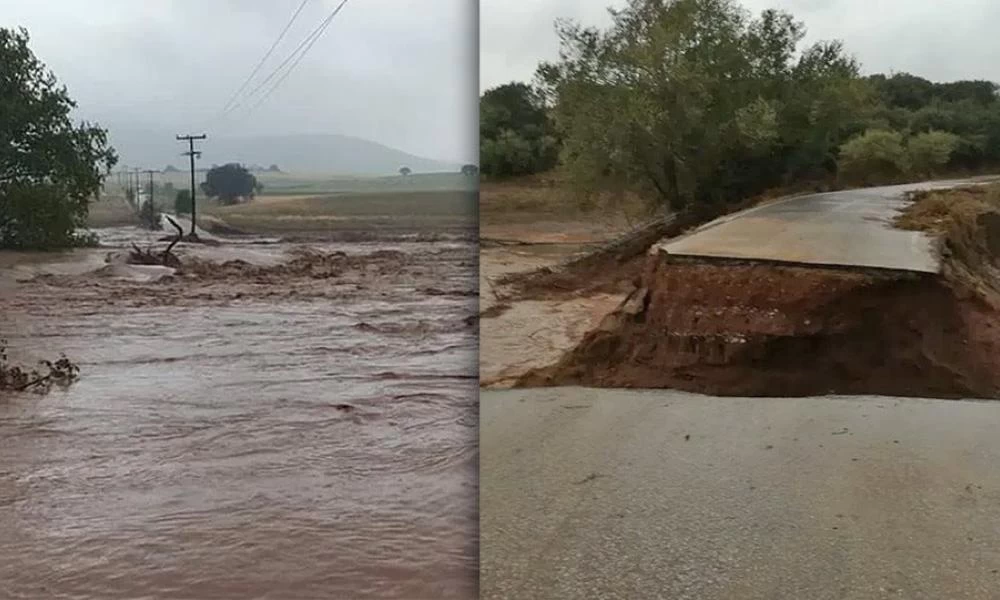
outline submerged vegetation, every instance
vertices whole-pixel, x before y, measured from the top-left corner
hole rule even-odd
[[[11,363],[8,357],[6,340],[0,340],[0,392],[7,391],[32,391],[38,393],[46,393],[54,387],[67,387],[77,380],[79,376],[79,367],[62,354],[56,361],[40,361],[38,368],[29,368]]]

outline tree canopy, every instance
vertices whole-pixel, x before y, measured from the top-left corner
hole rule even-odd
[[[547,110],[537,90],[525,83],[511,83],[487,90],[480,99],[480,159],[482,172],[487,175],[500,177],[529,174],[552,168],[558,161],[558,145]]]
[[[201,183],[201,188],[208,197],[218,197],[222,204],[233,204],[241,198],[251,198],[261,187],[256,178],[247,168],[238,163],[228,163],[220,166],[215,164],[207,173],[205,182]]]
[[[590,190],[623,185],[642,188],[659,197],[673,210],[714,205],[751,194],[794,174],[830,171],[836,147],[861,126],[870,98],[858,79],[858,65],[837,42],[820,43],[798,51],[806,29],[786,13],[770,9],[753,18],[732,0],[646,0],[630,2],[623,10],[612,11],[613,25],[605,31],[564,22],[557,27],[563,45],[559,61],[540,65],[537,78],[554,108],[555,120],[564,139],[563,160],[575,179]]]
[[[106,131],[92,123],[72,123],[71,112],[76,106],[65,88],[58,85],[56,77],[38,60],[29,47],[28,31],[0,28],[0,246],[20,248],[55,248],[81,243],[82,239],[76,232],[85,225],[90,200],[98,193],[109,171],[117,163],[117,155],[109,145]]]

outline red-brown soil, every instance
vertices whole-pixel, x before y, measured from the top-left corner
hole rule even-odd
[[[832,393],[940,397],[997,397],[1000,390],[1000,325],[994,308],[984,298],[936,276],[755,264],[672,263],[662,255],[649,256],[638,289],[555,365],[529,372],[518,380],[519,386],[568,385],[638,388],[670,388],[719,395],[760,396],[800,396]]]

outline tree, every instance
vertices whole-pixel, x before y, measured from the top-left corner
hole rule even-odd
[[[176,190],[172,182],[167,182],[162,185],[160,193],[161,198],[165,199],[165,202],[168,202],[176,197]]]
[[[268,167],[267,171],[269,172],[280,173],[281,171],[277,164],[272,164]]]
[[[106,130],[86,122],[74,126],[69,114],[76,105],[65,88],[58,85],[55,77],[30,51],[28,31],[0,28],[0,246],[18,248],[50,248],[74,245],[85,241],[76,231],[85,225],[90,200],[98,194],[110,170],[117,163],[117,155],[108,143]]]
[[[801,52],[797,49],[805,28],[786,13],[769,9],[754,19],[732,0],[636,0],[612,13],[612,24],[606,31],[565,22],[557,25],[562,47],[559,61],[541,64],[537,74],[541,89],[552,110],[563,144],[562,157],[572,180],[585,190],[628,189],[659,197],[670,210],[712,211],[722,203],[743,198],[781,181],[787,173],[832,167],[833,151],[851,129],[866,95],[858,80],[858,66],[837,42],[819,43]]]
[[[168,165],[162,170],[166,173],[174,173],[179,172],[179,169],[172,165]]]
[[[255,176],[239,163],[230,163],[220,166],[215,166],[207,172],[205,181],[200,185],[206,196],[219,198],[222,204],[234,204],[241,198],[251,198],[261,188]]]
[[[935,130],[913,136],[908,142],[908,153],[910,166],[915,173],[922,176],[931,176],[939,169],[948,164],[954,151],[958,148],[961,138],[955,134]]]
[[[399,171],[400,175],[405,177],[406,176],[410,175],[413,171],[408,167],[404,166],[399,169]]]
[[[192,203],[190,191],[186,189],[182,189],[177,191],[174,202],[175,212],[178,214],[191,214],[192,210]]]
[[[474,176],[478,175],[479,171],[479,167],[473,164],[464,164],[461,170],[462,174],[468,176]]]
[[[903,136],[899,132],[883,130],[870,130],[853,138],[843,145],[840,152],[840,167],[846,177],[867,183],[876,182],[897,176],[909,170],[907,151],[903,144]]]
[[[524,83],[511,83],[487,90],[480,99],[481,168],[485,174],[500,177],[535,173],[551,169],[558,162],[558,143],[543,98],[537,90]]]

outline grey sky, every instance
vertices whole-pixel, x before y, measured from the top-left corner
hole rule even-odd
[[[3,26],[26,26],[34,52],[54,71],[80,105],[79,115],[110,127],[180,131],[199,128],[216,115],[280,33],[301,0],[44,0],[0,0]],[[209,134],[337,133],[366,138],[421,156],[458,162],[476,160],[475,4],[469,0],[351,0],[285,82],[253,114],[238,116],[235,124],[210,127]],[[311,0],[257,79],[264,79],[337,4],[340,0]]]
[[[744,0],[743,6],[755,13],[770,7],[785,9],[805,23],[809,31],[806,42],[828,39],[842,39],[849,51],[862,61],[865,72],[907,71],[938,81],[961,79],[985,79],[1000,81],[1000,64],[995,60],[1000,53],[1000,40],[994,30],[1000,16],[1000,3],[993,0],[757,0]],[[531,80],[538,61],[556,59],[559,47],[552,23],[558,17],[576,20],[586,25],[606,25],[610,22],[605,7],[626,5],[623,0],[481,0],[481,90],[513,80]]]

